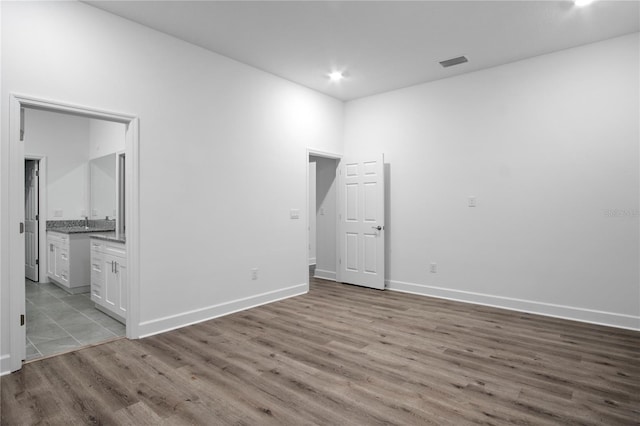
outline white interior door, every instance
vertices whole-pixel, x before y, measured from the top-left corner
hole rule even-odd
[[[25,163],[25,277],[33,281],[38,282],[39,278],[38,255],[39,251],[38,236],[38,231],[39,207],[38,203],[39,185],[39,173],[38,162],[33,160],[27,160]]]
[[[339,227],[338,280],[342,282],[380,289],[385,289],[385,275],[384,271],[385,259],[385,247],[384,214],[385,210],[384,193],[384,157],[381,153],[377,158],[365,160],[357,160],[347,159],[343,160],[340,166],[340,202]]]
[[[309,265],[316,265],[316,251],[317,247],[316,238],[317,223],[316,188],[316,162],[311,161],[308,163],[309,177],[309,187],[308,191],[309,195],[309,204],[308,208],[309,214],[309,230],[308,228],[309,236]]]

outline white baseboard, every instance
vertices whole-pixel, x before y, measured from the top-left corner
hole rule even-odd
[[[336,272],[331,271],[323,270],[316,268],[315,270],[314,277],[317,278],[327,280],[336,281]]]
[[[443,288],[391,280],[387,280],[386,288],[390,290],[475,304],[559,318],[595,324],[640,331],[640,316],[636,316],[553,304],[525,300]]]
[[[8,353],[4,355],[0,356],[0,376],[6,375],[11,373],[11,357]]]
[[[255,307],[280,300],[308,293],[309,285],[305,283],[245,298],[219,304],[179,314],[144,322],[139,325],[139,336],[142,338],[183,327]]]

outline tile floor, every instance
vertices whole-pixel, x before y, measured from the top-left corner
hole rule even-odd
[[[26,303],[26,353],[28,361],[42,357],[67,351],[76,348],[125,335],[125,326],[107,315],[95,309],[94,304],[90,299],[89,293],[73,295],[69,294],[55,285],[49,283],[39,284],[27,279],[25,283]]]

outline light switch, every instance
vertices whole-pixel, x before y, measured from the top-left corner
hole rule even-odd
[[[299,219],[300,215],[300,210],[298,209],[291,209],[290,212],[290,218],[293,219]]]
[[[475,196],[469,196],[468,199],[468,206],[471,207],[476,207],[477,205],[477,201]]]

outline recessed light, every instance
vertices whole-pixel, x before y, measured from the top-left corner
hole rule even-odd
[[[590,4],[595,0],[574,0],[574,4],[579,7],[583,7],[588,5]]]
[[[344,77],[343,73],[339,71],[334,71],[329,74],[329,79],[332,81],[336,82],[342,80]]]

